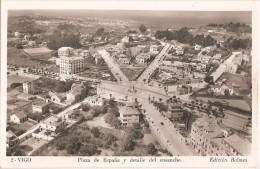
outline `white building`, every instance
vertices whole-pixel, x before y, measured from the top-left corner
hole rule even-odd
[[[124,36],[121,40],[122,43],[128,43],[129,41],[129,37],[128,36]]]
[[[157,55],[159,53],[158,46],[156,45],[151,45],[150,47],[150,51],[151,55]]]
[[[58,56],[61,57],[68,57],[72,55],[73,55],[74,49],[70,47],[62,47],[58,49]]]
[[[23,83],[23,92],[26,93],[30,93],[32,91],[33,87],[33,82],[31,82],[27,81]]]
[[[60,60],[60,75],[63,76],[72,75],[80,72],[84,70],[84,58],[82,57],[61,57]]]
[[[22,123],[28,120],[28,116],[22,111],[19,111],[15,113],[10,116],[10,121],[18,124]]]
[[[195,45],[194,49],[195,47],[195,50],[201,50],[201,46],[199,45]]]
[[[52,116],[46,119],[42,122],[40,124],[40,131],[43,130],[49,131],[56,132],[56,130],[60,129],[64,127],[65,127],[66,123],[66,122],[62,120],[62,119],[55,116]]]
[[[136,56],[136,62],[140,64],[145,64],[150,57],[149,53],[140,53],[140,54]]]
[[[134,123],[139,123],[139,114],[140,114],[138,110],[136,108],[132,107],[125,106],[123,107],[119,107],[120,119],[123,125],[130,125]]]
[[[98,96],[92,96],[88,97],[83,101],[89,104],[91,106],[102,106],[103,104],[103,99]]]

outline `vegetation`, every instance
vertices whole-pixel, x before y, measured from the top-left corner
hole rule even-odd
[[[50,36],[49,41],[47,44],[47,47],[54,50],[58,50],[61,47],[65,46],[69,46],[73,48],[80,48],[81,46],[80,42],[79,41],[79,35],[72,32],[66,31],[54,30],[52,35]]]
[[[126,133],[123,138],[122,143],[120,147],[121,147],[121,150],[125,151],[129,151],[133,150],[136,144],[134,140],[136,139],[140,139],[144,137],[144,136],[141,131],[142,131],[142,126],[141,128],[140,124],[134,124],[126,128],[125,133]]]
[[[23,85],[22,84],[22,83],[12,83],[10,86],[10,88],[15,88]]]
[[[142,23],[139,27],[139,31],[142,33],[146,32],[147,29],[145,25],[143,24]]]
[[[231,32],[240,33],[238,34],[243,33],[251,33],[252,31],[252,30],[251,26],[239,23],[240,22],[236,23],[231,22],[226,24],[221,24],[211,23],[206,26],[213,27],[225,28],[227,31]]]
[[[155,37],[158,39],[166,38],[166,40],[177,40],[178,42],[192,45],[196,44],[201,45],[205,47],[207,46],[211,46],[215,44],[216,42],[216,40],[209,35],[205,37],[203,36],[205,35],[197,35],[193,36],[192,34],[188,32],[188,28],[185,27],[178,30],[172,31],[166,30],[162,31],[158,31],[155,33]]]
[[[75,82],[71,81],[59,81],[54,79],[48,78],[40,78],[40,79],[35,81],[34,84],[37,87],[48,89],[52,91],[59,92],[65,92],[70,90],[72,85]]]

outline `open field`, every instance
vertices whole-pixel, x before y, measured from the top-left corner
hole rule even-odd
[[[30,81],[35,79],[33,79],[28,77],[24,77],[16,75],[10,75],[12,76],[8,76],[7,79],[7,85],[9,88],[11,84],[14,83],[22,83],[26,81]]]
[[[39,68],[43,68],[47,66],[46,64],[42,64],[39,60],[33,59],[28,58],[20,49],[17,49],[13,47],[8,47],[7,52],[7,63],[11,65],[15,65],[21,67]]]
[[[145,69],[146,68],[121,68],[121,70],[126,77],[131,81],[132,81],[136,80],[139,76]]]
[[[23,49],[25,52],[31,55],[36,55],[52,52],[52,50],[51,50],[46,47],[40,47],[38,48],[27,48]]]

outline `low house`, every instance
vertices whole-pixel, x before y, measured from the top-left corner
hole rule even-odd
[[[28,116],[22,111],[19,111],[15,113],[10,116],[10,121],[18,124],[21,123],[23,123],[28,120]]]
[[[74,83],[73,85],[72,83],[71,89],[67,94],[67,100],[72,103],[74,103],[78,102],[82,100],[86,97],[87,91],[86,93],[86,88],[82,85],[84,84],[80,84]]]
[[[180,85],[182,86],[177,86],[177,94],[179,95],[183,95],[188,94],[192,92],[192,87],[189,85]]]
[[[102,106],[103,104],[103,99],[101,97],[97,96],[92,96],[88,97],[83,101],[89,104],[91,106]]]
[[[127,126],[132,124],[135,123],[139,123],[139,117],[140,113],[135,107],[123,106],[124,107],[119,107],[120,119],[122,123],[122,124]]]
[[[234,94],[233,89],[228,87],[229,86],[223,85],[215,85],[211,86],[208,90],[209,92],[214,94],[215,95],[232,95]]]
[[[202,63],[198,63],[196,66],[196,70],[199,71],[206,72],[207,64]]]
[[[184,50],[182,48],[178,48],[177,50],[176,48],[176,55],[183,55],[184,54]]]
[[[158,46],[156,45],[151,45],[150,47],[150,51],[151,55],[157,55],[159,53]]]
[[[27,44],[29,46],[35,46],[36,44],[36,42],[34,41],[28,41]]]
[[[170,119],[177,121],[181,119],[183,115],[184,111],[182,108],[182,106],[176,103],[170,103],[168,106],[167,118],[168,117]]]
[[[7,131],[6,134],[6,147],[8,152],[9,150],[10,154],[12,154],[18,151],[19,149],[19,144],[20,142],[18,137],[11,131]]]
[[[48,112],[49,111],[49,107],[51,103],[50,102],[40,101],[41,102],[36,102],[32,104],[32,107],[33,113],[43,113],[43,114]]]
[[[119,55],[118,63],[119,62],[122,64],[129,64],[130,63],[130,59],[128,59],[126,55],[123,54]]]
[[[195,45],[194,49],[195,47],[195,50],[201,50],[201,46],[199,45]]]
[[[147,63],[148,59],[150,59],[150,54],[148,53],[140,53],[140,54],[136,56],[136,62],[139,64],[143,64]]]
[[[124,36],[121,40],[122,43],[128,43],[129,41],[129,37],[128,36]]]
[[[52,116],[46,119],[42,122],[40,124],[40,128],[39,126],[40,131],[44,130],[49,131],[56,132],[60,129],[64,128],[66,124],[66,122],[62,120],[63,119],[55,116]]]
[[[52,102],[56,103],[60,103],[66,100],[66,93],[50,93],[51,99]]]

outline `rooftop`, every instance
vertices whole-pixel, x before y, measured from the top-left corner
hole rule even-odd
[[[28,116],[23,112],[25,111],[19,111],[15,113],[14,114],[19,118],[23,118]]]
[[[62,121],[63,120],[59,120],[59,118],[55,116],[52,116],[48,118],[43,121],[44,125],[45,124],[56,126],[59,125]]]
[[[237,135],[235,134],[234,134],[229,137],[228,137],[223,140],[239,153],[242,155],[249,155],[251,151],[251,144],[250,142],[243,139]]]
[[[41,101],[42,102],[33,103],[33,107],[34,106],[44,107],[50,104],[49,102]]]
[[[120,114],[127,115],[136,115],[140,114],[138,110],[137,110],[133,107],[123,106],[125,107],[119,107],[119,110]]]

